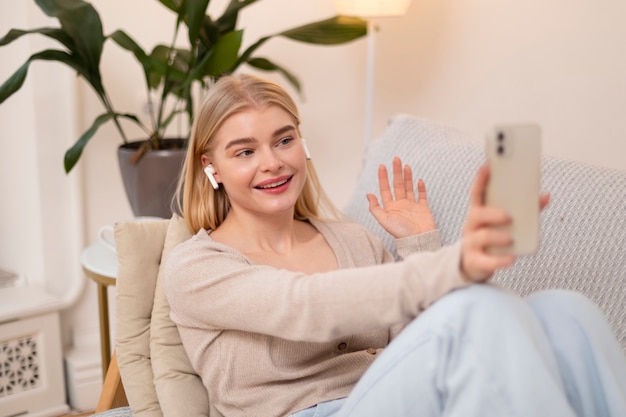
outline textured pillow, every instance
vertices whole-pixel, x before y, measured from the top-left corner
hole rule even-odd
[[[583,293],[599,305],[613,327],[622,346],[626,349],[626,244],[626,172],[594,166],[579,162],[544,156],[542,166],[542,188],[551,194],[551,204],[542,214],[541,224],[542,234],[541,248],[536,255],[519,259],[514,267],[496,273],[495,280],[523,295],[545,288],[567,288]],[[397,155],[413,168],[414,178],[423,178],[427,188],[429,202],[440,230],[443,244],[449,244],[460,238],[469,202],[469,189],[479,166],[485,162],[483,143],[455,129],[428,120],[407,115],[397,115],[380,138],[371,144],[355,190],[345,210],[348,216],[365,225],[382,239],[388,249],[393,247],[392,239],[377,223],[368,211],[365,195],[370,192],[378,195],[377,168],[380,163],[390,165],[393,157]]]
[[[207,392],[201,380],[192,367],[183,347],[176,325],[169,319],[170,308],[167,300],[163,292],[161,272],[160,270],[157,280],[153,311],[152,311],[150,351],[152,356],[152,365],[155,378],[154,382],[163,414],[169,417],[194,417],[221,416],[213,412],[209,413],[210,408]],[[181,217],[174,215],[170,221],[161,258],[166,259],[171,249],[191,236],[184,221]]]
[[[150,323],[153,305],[155,287],[168,220],[144,222],[120,222],[115,225],[115,237],[118,256],[118,275],[116,285],[116,353],[123,385],[134,417],[161,417],[162,415],[154,386],[149,344]]]
[[[380,164],[390,166],[394,156],[400,156],[403,163],[412,166],[414,179],[424,179],[429,199],[429,203],[435,215],[435,219],[441,235],[442,244],[454,243],[459,237],[468,207],[470,187],[475,174],[480,165],[484,163],[482,148],[458,130],[427,120],[405,115],[398,115],[393,118],[381,137],[371,143],[355,189],[344,211],[348,216],[367,227],[380,237],[387,248],[395,254],[394,240],[382,228],[369,212],[366,197],[367,192],[378,195],[377,169]]]

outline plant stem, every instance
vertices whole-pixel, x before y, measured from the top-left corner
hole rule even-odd
[[[127,137],[124,131],[114,110],[110,100],[106,93],[103,93],[100,97],[104,105],[108,112],[113,114],[113,121],[115,125],[123,140],[124,144],[128,143]]]

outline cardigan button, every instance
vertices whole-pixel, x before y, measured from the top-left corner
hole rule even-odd
[[[338,350],[342,351],[347,349],[347,343],[343,342],[341,343],[337,346]]]
[[[367,354],[368,353],[372,355],[375,355],[377,352],[378,351],[374,348],[368,348],[367,350]]]

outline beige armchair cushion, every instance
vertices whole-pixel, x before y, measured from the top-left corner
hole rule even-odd
[[[175,214],[172,219],[152,222],[121,222],[115,225],[115,233],[119,264],[116,297],[117,321],[117,333],[116,348],[121,375],[133,417],[178,417],[223,417],[210,403],[207,393],[199,377],[192,368],[175,325],[169,318],[170,308],[162,289],[160,268],[161,262],[177,244],[191,237],[184,220]]]
[[[175,324],[169,318],[170,308],[162,289],[162,272],[160,271],[157,280],[150,332],[151,336],[150,349],[152,356],[152,366],[155,378],[154,382],[162,411],[165,416],[195,417],[222,416],[214,411],[209,414],[210,407],[207,392],[200,379],[193,369],[185,352]],[[183,219],[175,215],[171,220],[168,229],[162,256],[164,260],[172,248],[181,242],[191,237]]]
[[[120,222],[115,225],[115,236],[118,258],[118,275],[116,285],[116,352],[122,380],[134,417],[161,417],[162,415],[153,381],[150,347],[150,326],[157,275],[160,265],[162,251],[168,224],[168,220],[144,222]]]

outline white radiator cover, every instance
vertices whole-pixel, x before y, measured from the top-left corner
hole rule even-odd
[[[60,326],[60,312],[62,300],[48,293],[40,286],[19,285],[0,289],[0,417],[51,417],[61,415],[69,411],[66,398]]]
[[[51,312],[0,323],[0,417],[20,416],[37,417],[57,416],[68,412],[63,374],[63,362],[60,335],[59,312]]]
[[[97,353],[100,347],[96,345],[95,349],[82,348],[74,349],[65,355],[65,367],[67,386],[69,404],[73,410],[80,411],[95,410],[103,385],[102,368],[100,357]]]

